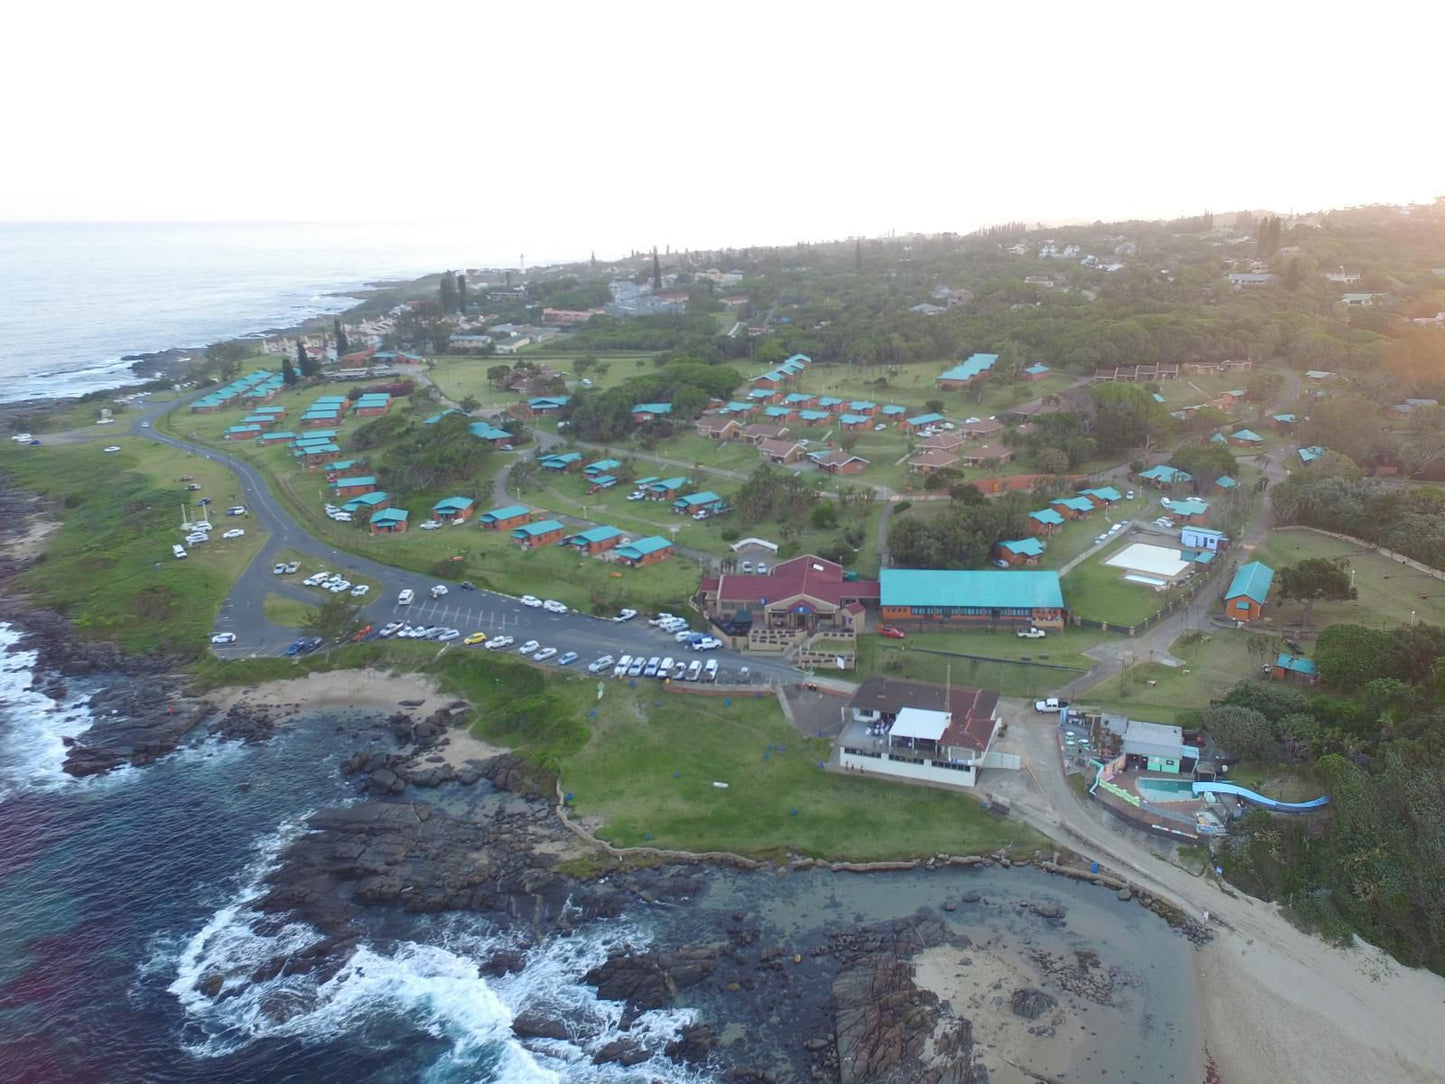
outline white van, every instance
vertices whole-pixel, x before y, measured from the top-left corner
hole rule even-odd
[[[177,559],[185,559],[188,555],[184,547],[178,544],[172,546],[173,556]]]
[[[716,683],[718,675],[718,663],[716,659],[708,659],[703,669],[704,680],[711,683]]]
[[[414,591],[408,588],[401,591],[398,597],[398,605],[406,606],[412,604],[414,597]]]
[[[613,669],[613,677],[620,677],[625,675],[633,660],[633,657],[629,655],[623,655],[618,661]]]
[[[664,657],[656,674],[659,679],[669,679],[674,665],[674,661],[672,657]]]

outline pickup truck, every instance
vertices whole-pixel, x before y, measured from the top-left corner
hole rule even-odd
[[[1046,699],[1035,701],[1034,710],[1038,713],[1057,713],[1068,706],[1068,702],[1062,702],[1057,698],[1051,697]]]
[[[1033,627],[1026,629],[1021,629],[1016,632],[1017,637],[1027,639],[1038,639],[1043,638],[1047,635],[1044,630]]]

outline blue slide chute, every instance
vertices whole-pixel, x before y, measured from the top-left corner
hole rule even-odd
[[[1210,782],[1194,782],[1191,789],[1195,795],[1210,793],[1232,795],[1248,803],[1271,811],[1285,813],[1314,813],[1329,803],[1328,795],[1306,802],[1298,803],[1283,802],[1264,796],[1247,788],[1228,783]]]

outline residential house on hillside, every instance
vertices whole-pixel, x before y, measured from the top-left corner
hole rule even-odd
[[[471,498],[460,496],[452,496],[444,499],[436,503],[432,508],[432,517],[446,523],[459,524],[465,521],[471,514],[475,506],[475,501]]]
[[[994,369],[998,361],[998,354],[974,353],[962,362],[939,375],[936,379],[937,387],[946,390],[957,390],[968,386]]]
[[[524,550],[534,549],[560,541],[566,536],[566,530],[562,523],[554,518],[523,524],[511,530],[510,535],[511,539],[519,543]]]
[[[1060,514],[1063,518],[1069,520],[1085,518],[1091,515],[1097,506],[1087,497],[1081,496],[1054,499],[1050,503],[1050,507]]]
[[[820,470],[835,475],[854,475],[863,473],[869,464],[869,460],[840,449],[817,453],[810,453],[809,457]]]
[[[408,525],[408,514],[407,510],[388,507],[374,512],[370,517],[368,522],[370,535],[406,533]]]
[[[1048,536],[1053,534],[1065,524],[1064,516],[1057,510],[1051,507],[1028,513],[1029,526],[1035,536]]]
[[[1229,445],[1237,447],[1256,448],[1262,446],[1264,438],[1250,429],[1242,429],[1229,434],[1227,438]]]
[[[673,554],[673,544],[666,539],[659,536],[649,536],[626,545],[617,547],[613,552],[619,561],[631,567],[640,567],[660,562]]]
[[[1232,582],[1225,595],[1225,617],[1241,622],[1256,620],[1261,616],[1274,576],[1274,569],[1256,560],[1238,567]]]
[[[556,472],[569,472],[581,467],[583,457],[580,452],[567,452],[542,456],[537,462],[544,469]]]
[[[1045,544],[1036,537],[1030,537],[1025,539],[1000,541],[995,548],[995,559],[1011,566],[1036,565],[1045,552]]]
[[[972,417],[958,423],[958,432],[970,439],[984,439],[996,436],[1004,430],[1004,424],[993,418],[982,418]]]
[[[910,471],[920,474],[928,474],[942,469],[956,468],[960,460],[958,452],[937,448],[932,448],[916,453],[908,459],[907,464]]]
[[[474,421],[469,424],[468,428],[471,435],[476,438],[495,445],[509,443],[513,439],[512,434],[490,423],[483,421]]]
[[[635,404],[631,410],[632,421],[636,424],[644,424],[671,414],[672,408],[671,403],[652,402]]]
[[[1162,464],[1140,472],[1139,477],[1145,482],[1156,487],[1164,487],[1191,482],[1193,478],[1192,474],[1169,465]]]
[[[864,681],[849,703],[844,732],[838,738],[840,764],[846,769],[910,781],[964,788],[975,786],[990,755],[990,749],[998,729],[998,692],[873,676]]]
[[[492,509],[482,514],[479,522],[482,527],[487,529],[508,530],[526,523],[532,519],[532,512],[525,506],[517,504]]]
[[[1270,671],[1271,679],[1278,681],[1287,681],[1308,686],[1316,685],[1320,679],[1313,660],[1284,653],[1278,653]]]
[[[758,446],[760,458],[765,462],[783,465],[791,464],[800,460],[804,457],[806,449],[797,441],[786,439],[765,439]]]
[[[787,426],[768,422],[759,422],[748,425],[744,428],[741,435],[743,439],[756,446],[767,440],[778,440],[788,435],[790,431]]]
[[[592,556],[598,555],[613,549],[625,541],[624,535],[618,528],[608,525],[600,525],[566,538],[567,544],[580,552]]]
[[[966,466],[980,468],[1006,464],[1013,459],[1013,450],[1000,445],[984,444],[975,448],[961,450],[961,458]]]
[[[742,426],[734,417],[714,416],[705,415],[697,420],[695,427],[698,434],[708,439],[722,441],[736,438],[742,431]]]

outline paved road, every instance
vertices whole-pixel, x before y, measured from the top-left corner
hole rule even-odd
[[[249,517],[271,536],[238,580],[218,614],[215,631],[237,633],[237,643],[217,649],[226,658],[279,654],[296,638],[296,630],[273,625],[264,618],[265,594],[276,593],[316,604],[323,596],[294,582],[321,568],[378,584],[362,608],[366,620],[377,628],[396,619],[418,624],[446,624],[467,633],[478,630],[504,632],[515,637],[518,645],[532,638],[563,653],[573,650],[580,655],[579,666],[602,654],[629,654],[689,656],[671,636],[647,625],[642,617],[624,624],[577,613],[558,615],[523,606],[517,598],[486,590],[464,591],[452,584],[443,598],[431,600],[429,590],[438,581],[333,547],[312,537],[275,499],[260,473],[251,465],[224,452],[187,442],[145,426],[175,404],[154,404],[134,418],[129,432],[223,463],[236,473]],[[707,653],[719,661],[721,680],[737,677],[746,666],[749,680],[759,682],[795,682],[802,678],[798,669],[778,659],[749,657],[727,650]],[[272,569],[282,551],[289,548],[306,556],[301,573],[294,577],[274,576]],[[414,591],[417,600],[409,607],[398,606],[399,593],[408,587]]]

